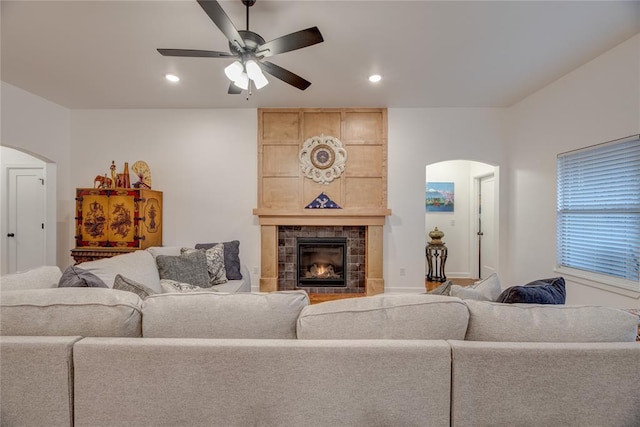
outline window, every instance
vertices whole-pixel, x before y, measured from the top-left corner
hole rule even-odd
[[[559,154],[557,160],[557,263],[560,270],[570,269],[589,273],[585,277],[601,282],[633,290],[640,291],[640,136],[635,136],[573,151]]]

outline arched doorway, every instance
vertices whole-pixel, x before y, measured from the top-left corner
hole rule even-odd
[[[436,227],[445,234],[443,240],[448,249],[446,265],[446,277],[451,278],[483,278],[498,270],[499,237],[498,233],[499,215],[499,167],[484,163],[467,160],[453,160],[430,164],[425,167],[425,245],[430,241],[428,233]]]
[[[0,274],[6,274],[30,269],[43,265],[56,265],[56,169],[55,164],[31,154],[2,145],[0,153],[1,176],[0,197],[2,203],[1,214],[2,222],[0,226],[1,247]]]

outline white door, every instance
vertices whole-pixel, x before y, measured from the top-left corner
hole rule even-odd
[[[9,187],[8,192],[8,227],[7,231],[8,267],[9,273],[26,270],[45,264],[45,232],[44,228],[45,216],[45,191],[42,168],[8,168]]]
[[[480,178],[479,189],[479,214],[478,235],[479,257],[478,261],[480,278],[485,278],[496,272],[497,258],[497,245],[495,227],[495,177],[493,174]]]

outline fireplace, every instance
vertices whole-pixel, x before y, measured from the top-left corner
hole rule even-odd
[[[296,276],[297,286],[302,287],[330,286],[335,287],[346,287],[346,281],[347,273],[346,250],[347,238],[334,238],[318,237],[316,238],[297,238],[297,263]]]
[[[277,270],[278,280],[277,290],[284,291],[303,289],[310,293],[316,294],[333,293],[365,293],[366,279],[365,275],[366,269],[365,253],[366,237],[366,227],[358,226],[278,226]],[[332,268],[326,269],[330,263]],[[326,271],[319,271],[324,267]]]

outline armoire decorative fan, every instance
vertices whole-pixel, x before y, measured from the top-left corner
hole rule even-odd
[[[137,161],[132,165],[132,169],[138,178],[138,182],[133,183],[133,187],[138,188],[144,188],[151,189],[152,183],[151,174],[150,169],[147,163],[143,161]]]
[[[199,4],[229,41],[229,52],[188,49],[157,49],[159,53],[166,56],[219,58],[237,58],[234,62],[225,68],[225,73],[231,81],[228,94],[238,94],[254,85],[258,90],[268,83],[263,71],[303,91],[310,86],[310,82],[292,72],[262,59],[310,46],[325,41],[317,27],[312,27],[283,36],[267,42],[258,34],[249,30],[249,8],[255,4],[256,0],[241,0],[246,7],[246,31],[237,29],[216,0],[197,0]]]

